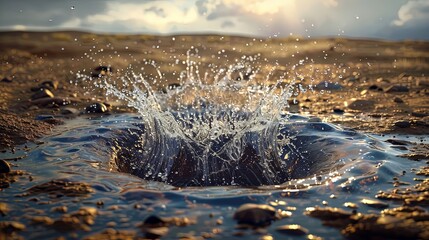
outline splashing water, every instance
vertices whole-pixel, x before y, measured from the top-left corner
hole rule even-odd
[[[154,91],[148,80],[141,74],[137,74],[131,71],[117,78],[112,77],[92,78],[79,74],[77,78],[92,81],[97,88],[105,89],[107,95],[112,95],[127,102],[129,106],[135,108],[141,116],[142,120],[138,130],[129,135],[119,138],[117,145],[116,163],[119,170],[133,174],[145,179],[165,182],[176,186],[229,185],[254,186],[282,184],[293,178],[301,178],[325,171],[325,173],[336,169],[340,158],[338,153],[328,152],[321,155],[317,153],[308,156],[309,150],[301,151],[299,146],[312,143],[314,139],[300,138],[289,133],[298,126],[289,126],[289,116],[285,113],[294,88],[294,79],[289,80],[288,84],[283,84],[286,76],[281,76],[272,84],[268,86],[254,84],[253,77],[257,74],[257,70],[252,70],[253,57],[244,57],[237,63],[226,68],[218,68],[213,77],[209,79],[207,73],[202,79],[199,74],[198,64],[192,60],[197,54],[189,50],[187,54],[186,69],[180,76],[180,84],[172,85],[163,91]],[[329,168],[321,167],[315,172],[309,164],[316,157],[327,165],[333,164]],[[313,128],[330,128],[327,124],[320,126],[313,124]],[[270,80],[273,69],[265,80]],[[163,78],[161,72],[157,69],[159,77]]]

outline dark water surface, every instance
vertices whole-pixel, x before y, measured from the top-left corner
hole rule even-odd
[[[136,230],[140,236],[144,236],[136,226],[150,215],[186,217],[197,220],[195,224],[184,227],[171,227],[166,239],[176,239],[183,233],[195,233],[198,237],[203,232],[211,232],[215,227],[222,230],[215,238],[232,239],[237,231],[234,227],[236,223],[231,216],[241,204],[250,203],[270,204],[279,209],[292,211],[292,216],[272,223],[265,231],[276,239],[284,239],[285,235],[275,231],[276,226],[287,224],[298,224],[310,230],[310,233],[329,239],[342,238],[337,229],[323,226],[319,220],[303,215],[305,208],[326,205],[343,208],[345,202],[357,203],[364,198],[373,198],[378,191],[392,188],[392,178],[422,164],[395,156],[405,153],[383,140],[394,136],[369,136],[326,123],[311,122],[305,117],[294,115],[280,125],[279,132],[291,141],[280,148],[282,152],[278,154],[279,159],[286,159],[287,165],[276,168],[277,172],[268,173],[255,170],[251,174],[266,174],[253,182],[249,180],[236,181],[231,185],[230,172],[215,176],[209,184],[205,181],[199,181],[198,170],[185,169],[189,174],[181,173],[171,181],[165,178],[145,174],[149,168],[143,164],[139,169],[136,164],[140,157],[146,157],[145,153],[133,148],[136,134],[142,132],[141,117],[131,114],[126,114],[69,120],[65,125],[58,127],[56,134],[42,139],[43,144],[30,146],[30,150],[25,152],[22,150],[13,155],[9,153],[2,154],[3,158],[20,155],[27,156],[15,163],[18,169],[28,171],[33,177],[33,181],[23,180],[14,183],[0,194],[1,201],[10,204],[11,212],[1,219],[23,222],[28,228],[20,235],[30,239],[46,239],[64,236],[71,238],[80,238],[105,229],[108,222],[116,222],[115,229]],[[72,213],[83,206],[97,207],[96,203],[101,201],[105,204],[99,208],[99,213],[90,232],[62,233],[54,229],[32,224],[26,216],[48,216],[57,220],[63,214],[50,211],[55,206],[67,206]],[[53,179],[66,179],[72,181],[88,183],[95,191],[84,198],[61,196],[53,198],[44,194],[16,197],[33,186],[47,182]],[[237,170],[240,165],[233,166],[236,176],[250,168],[255,169],[253,158],[247,166]],[[247,230],[245,239],[258,239],[261,235],[256,234],[251,230]],[[360,203],[358,211],[364,213],[376,211]],[[131,159],[127,159],[123,151],[126,146],[133,154]],[[401,181],[412,182],[413,175],[409,174],[401,177]],[[407,141],[418,141],[424,138],[408,137]],[[391,207],[400,206],[401,203],[389,202]],[[177,181],[182,177],[188,178],[185,182]],[[220,219],[224,222],[221,226],[215,223]],[[297,235],[296,239],[306,239]],[[251,178],[248,173],[242,175]]]

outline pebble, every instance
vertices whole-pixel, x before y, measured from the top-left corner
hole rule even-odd
[[[375,91],[383,91],[383,88],[379,87],[379,86],[374,84],[374,85],[369,86],[368,89],[368,90]]]
[[[380,77],[381,78],[377,78],[376,80],[378,83],[382,83],[382,82],[386,83],[390,83],[390,80]]]
[[[399,92],[409,92],[409,91],[408,87],[400,85],[395,85],[388,87],[385,91],[386,93]]]
[[[143,226],[150,227],[158,227],[165,226],[169,223],[168,222],[161,218],[157,216],[153,215],[152,215],[145,219],[144,223],[143,221]]]
[[[394,100],[395,103],[404,103],[404,102],[401,98],[397,97],[395,97]]]
[[[18,231],[22,231],[26,229],[25,225],[19,222],[13,221],[4,221],[0,222],[0,228],[1,232],[5,232],[9,233]],[[2,238],[3,236],[4,235],[0,235]]]
[[[41,87],[46,88],[50,90],[54,90],[58,89],[59,82],[57,81],[49,80],[47,80],[43,82],[40,85]]]
[[[54,119],[55,117],[52,115],[37,115],[35,118],[35,120],[42,121],[50,119]]]
[[[276,219],[276,210],[271,206],[263,204],[257,204],[247,203],[249,204],[244,204],[239,207],[234,214],[233,218],[240,224],[247,224],[255,226],[264,226],[269,225],[272,221]]]
[[[85,110],[86,113],[103,113],[108,112],[108,108],[102,103],[92,103],[92,104],[86,107]]]
[[[295,224],[290,224],[292,225],[285,225],[277,227],[276,230],[277,231],[281,233],[287,234],[289,235],[300,236],[308,234],[309,230],[299,225]]]
[[[411,126],[411,122],[406,120],[401,120],[403,121],[398,121],[394,123],[394,126],[401,128],[407,128]]]
[[[346,106],[351,109],[355,110],[359,110],[361,111],[366,110],[370,110],[374,108],[375,102],[376,101],[368,100],[358,99],[356,100],[352,100],[352,101],[349,105],[346,101],[345,104]]]
[[[383,202],[377,200],[367,199],[363,199],[362,198],[361,203],[366,205],[370,207],[381,209],[387,208],[389,205]]]
[[[315,88],[323,90],[340,90],[344,88],[341,84],[337,83],[332,83],[327,81],[323,81],[319,83],[315,86]]]
[[[343,114],[345,111],[342,109],[338,107],[334,107],[336,108],[333,108],[333,113],[339,114]]]
[[[349,202],[345,202],[343,205],[348,208],[355,209],[359,208],[358,207],[355,203]]]
[[[12,82],[12,79],[5,77],[1,79],[1,82],[10,83]]]
[[[34,99],[49,98],[54,98],[54,95],[50,90],[46,89],[41,89],[35,93],[31,96],[31,99],[36,100]]]
[[[325,220],[326,220],[348,219],[351,215],[352,217],[352,213],[343,210],[338,208],[327,207],[323,208],[317,207],[311,207],[306,209],[305,214],[310,216],[313,217]]]
[[[7,204],[5,203],[0,202],[0,215],[2,216],[6,216],[10,210]]]
[[[4,160],[0,160],[0,173],[9,173],[11,170],[10,166],[8,162]]]

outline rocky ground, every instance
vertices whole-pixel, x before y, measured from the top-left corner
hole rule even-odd
[[[372,133],[389,133],[401,135],[429,135],[429,43],[416,41],[390,42],[386,41],[333,38],[319,39],[290,38],[286,39],[260,39],[226,36],[165,36],[161,37],[142,35],[100,35],[78,32],[1,32],[0,37],[0,150],[4,152],[28,141],[34,141],[68,119],[84,114],[104,114],[133,111],[124,105],[106,97],[102,91],[88,91],[88,85],[75,81],[78,71],[98,78],[104,75],[119,76],[131,65],[134,70],[143,69],[148,76],[157,74],[154,68],[148,67],[148,61],[154,60],[163,75],[163,80],[153,82],[153,89],[161,89],[178,83],[178,76],[187,66],[175,63],[187,60],[186,52],[193,47],[198,49],[199,72],[213,76],[212,66],[228,66],[243,55],[258,57],[252,66],[259,66],[252,80],[255,85],[271,85],[281,76],[285,76],[285,82],[293,79],[304,86],[312,85],[311,90],[296,89],[295,99],[290,101],[289,111],[313,115],[321,120]],[[429,205],[428,180],[419,181],[408,191],[381,192],[379,198],[404,201],[404,207],[399,209],[387,209],[378,215],[346,214],[335,209],[311,209],[306,214],[323,220],[325,224],[341,228],[344,236],[358,240],[369,232],[380,233],[379,239],[389,236],[389,226],[405,230],[410,224],[418,227],[408,237],[428,239],[428,214],[424,209],[414,206]],[[11,170],[7,159],[0,162],[1,188],[7,187],[22,172]],[[405,143],[411,151],[406,156],[413,160],[429,160],[428,145]],[[20,223],[2,222],[0,228],[6,234],[21,229]],[[285,226],[281,231],[303,234],[307,231],[295,226]],[[231,74],[231,81],[247,81],[245,73]],[[7,215],[7,204],[0,202],[0,212]],[[157,219],[157,228],[169,224]],[[113,236],[121,233],[107,230],[105,234]],[[421,168],[420,175],[427,176],[427,168]],[[92,212],[84,212],[85,216],[93,216]],[[267,74],[271,74],[269,80],[265,81]],[[401,146],[403,142],[392,143]],[[240,222],[240,214],[236,215]]]

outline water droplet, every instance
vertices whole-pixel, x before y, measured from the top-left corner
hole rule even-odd
[[[75,10],[75,6],[71,6],[70,8],[71,10]]]

